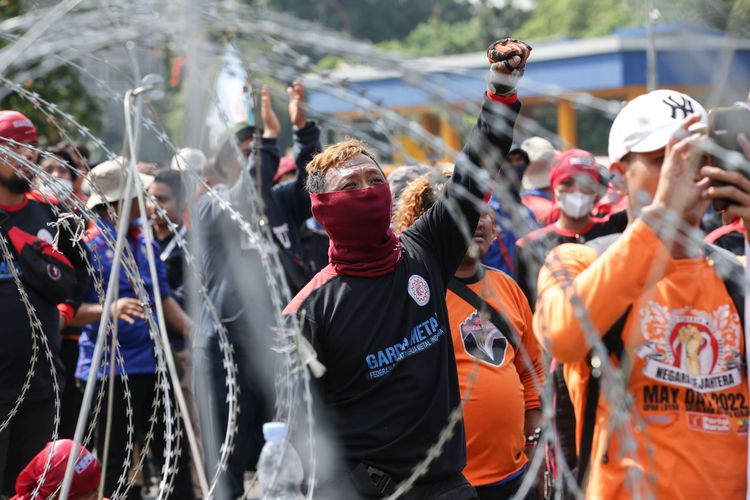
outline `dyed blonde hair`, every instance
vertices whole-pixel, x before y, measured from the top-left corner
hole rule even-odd
[[[308,175],[306,186],[310,193],[318,193],[324,191],[324,182],[326,173],[331,169],[336,169],[349,160],[361,154],[371,159],[375,164],[379,166],[373,154],[364,142],[356,139],[349,139],[330,146],[317,155],[310,161],[306,167]]]

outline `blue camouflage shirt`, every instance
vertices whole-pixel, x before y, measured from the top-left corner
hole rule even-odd
[[[118,323],[118,343],[124,363],[124,371],[128,374],[138,374],[155,373],[156,367],[153,344],[150,338],[148,326],[144,319],[135,319],[133,325],[121,320]],[[91,256],[91,261],[97,276],[102,278],[103,287],[106,287],[110,277],[114,255],[114,250],[107,242],[103,233],[109,234],[113,243],[116,237],[116,228],[106,220],[99,220],[96,227],[90,231],[86,239]],[[141,281],[149,296],[151,308],[154,312],[154,290],[147,259],[145,238],[138,223],[133,223],[128,234],[127,242],[136,262]],[[79,342],[79,357],[75,375],[79,379],[84,380],[88,377],[100,322],[84,325]],[[158,282],[162,298],[172,296],[168,282],[166,268],[163,262],[157,258],[156,263]],[[137,298],[135,290],[121,266],[119,280],[119,298]],[[100,303],[100,297],[92,281],[84,297],[85,303]],[[116,362],[115,374],[120,375],[123,370],[123,366]],[[106,375],[100,365],[97,378],[102,379]],[[159,256],[159,246],[154,242],[154,254]]]

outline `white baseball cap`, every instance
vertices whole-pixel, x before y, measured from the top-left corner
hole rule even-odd
[[[534,136],[523,141],[520,146],[527,154],[529,158],[529,163],[522,179],[522,187],[525,189],[541,189],[549,187],[550,183],[549,175],[550,171],[550,164],[553,158],[558,152],[549,140],[538,136]]]
[[[170,168],[173,170],[185,171],[186,170],[201,175],[207,163],[207,159],[205,155],[201,150],[193,148],[182,148],[174,155],[171,161]]]
[[[702,117],[699,122],[691,126],[689,130],[697,130],[707,126],[707,113],[703,106],[688,95],[673,90],[661,89],[638,96],[627,104],[616,117],[610,130],[608,152],[610,164],[619,161],[629,152],[652,152],[665,147],[684,119],[693,114],[698,114]]]

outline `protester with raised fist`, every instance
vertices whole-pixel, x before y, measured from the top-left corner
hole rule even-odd
[[[320,142],[320,130],[315,122],[307,119],[305,108],[305,93],[303,85],[300,80],[296,80],[287,88],[289,117],[293,127],[294,144],[292,157],[283,161],[287,165],[286,176],[294,175],[294,180],[287,182],[277,182],[278,167],[281,163],[278,150],[270,148],[264,150],[263,154],[270,155],[261,162],[260,190],[274,240],[280,250],[280,259],[292,294],[296,294],[311,278],[303,251],[300,232],[302,227],[311,216],[310,199],[305,189],[307,174],[304,168],[314,155],[322,149]],[[264,140],[267,144],[275,143],[280,133],[280,126],[272,107],[270,94],[267,88],[262,90],[262,112],[265,122],[269,124],[265,131]],[[254,169],[250,173],[254,177]]]
[[[250,187],[253,183],[263,201],[263,209],[291,290],[302,286],[307,278],[299,238],[299,227],[310,215],[310,201],[304,189],[306,174],[300,170],[320,148],[318,127],[308,119],[304,107],[304,87],[296,80],[288,89],[290,119],[294,127],[294,156],[299,175],[294,182],[274,186],[273,178],[278,169],[280,123],[274,112],[268,88],[262,90],[261,115],[263,124],[259,148],[255,147],[255,127],[245,123],[222,146],[213,165],[220,182],[214,186],[217,195],[203,194],[191,212],[192,227],[202,249],[201,262],[210,305],[204,301],[200,307],[200,326],[193,345],[194,393],[200,416],[208,477],[214,477],[227,425],[232,425],[226,401],[230,395],[226,384],[227,368],[222,350],[220,328],[225,328],[236,363],[240,413],[234,445],[229,455],[227,471],[220,477],[217,498],[237,498],[244,493],[244,473],[255,466],[263,444],[262,424],[270,420],[274,397],[272,356],[256,357],[253,353],[270,351],[271,344],[270,330],[275,323],[271,292],[265,284],[265,273],[259,241],[237,227],[237,221],[224,205],[229,205],[246,220],[256,217]],[[221,325],[216,325],[214,313],[221,317]]]
[[[515,88],[531,49],[525,43],[514,40],[498,41],[488,49],[491,71],[482,111],[442,198],[399,238],[390,230],[391,194],[385,175],[373,154],[360,141],[350,140],[330,146],[307,164],[307,185],[312,201],[312,213],[325,229],[331,241],[328,264],[289,304],[284,313],[298,314],[304,332],[327,371],[317,382],[317,395],[330,418],[345,474],[338,480],[351,485],[364,497],[376,498],[393,493],[398,483],[408,478],[460,404],[459,387],[445,301],[446,284],[463,259],[479,217],[475,203],[489,186],[478,184],[469,173],[470,162],[495,174],[511,146],[513,125],[520,106]],[[476,498],[476,494],[461,473],[466,461],[464,426],[459,423],[437,457],[403,498]],[[323,478],[323,487],[336,491],[332,478]]]

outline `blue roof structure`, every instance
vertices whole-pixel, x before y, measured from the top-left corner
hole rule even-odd
[[[331,73],[330,85],[318,77],[309,80],[311,110],[325,114],[364,112],[373,105],[394,109],[435,105],[435,90],[440,91],[443,104],[459,103],[474,99],[485,88],[486,60],[483,52],[464,55],[406,61],[402,66],[388,71],[381,71],[367,67],[355,67]],[[617,29],[610,37],[576,40],[554,40],[535,44],[521,87],[524,96],[556,95],[560,92],[588,92],[646,85],[648,39],[644,28]],[[708,87],[726,85],[742,89],[750,88],[750,40],[731,38],[718,31],[674,25],[659,25],[654,27],[654,42],[656,49],[657,84],[661,87]],[[409,82],[410,68],[420,68],[419,82],[431,91],[427,92]],[[332,94],[329,89],[337,85],[339,90]],[[341,91],[342,83],[347,90]],[[422,68],[431,68],[426,73]]]

